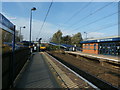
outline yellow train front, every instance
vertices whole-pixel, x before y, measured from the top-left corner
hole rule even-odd
[[[45,44],[41,44],[40,47],[40,51],[45,51],[46,49],[46,45]]]

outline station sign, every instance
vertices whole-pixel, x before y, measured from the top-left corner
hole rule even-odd
[[[14,53],[15,47],[15,25],[8,20],[5,16],[0,13],[0,29],[2,32],[2,44],[7,44],[9,44],[7,43],[12,44],[12,50]],[[9,46],[10,45],[8,45],[8,46]],[[6,52],[7,52],[7,51],[6,50]]]
[[[14,30],[14,25],[4,16],[0,13],[0,28],[2,28],[4,30],[13,34]]]
[[[102,42],[109,41],[113,41],[113,39],[99,39],[101,40],[97,40],[97,42]]]

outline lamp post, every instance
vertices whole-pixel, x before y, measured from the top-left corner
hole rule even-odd
[[[40,46],[42,38],[40,38],[39,41],[39,53],[40,51]]]
[[[31,46],[31,35],[32,23],[32,11],[35,11],[36,9],[34,6],[31,10],[30,15],[30,35],[29,46]]]
[[[19,34],[20,38],[20,42],[21,40],[21,28],[27,28],[24,26],[22,27],[20,27],[20,36]]]
[[[87,39],[87,32],[83,32],[86,34],[86,41]]]

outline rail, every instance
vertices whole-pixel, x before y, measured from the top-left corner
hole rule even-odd
[[[49,54],[58,60],[65,65],[71,69],[84,78],[96,86],[100,89],[105,89],[118,90],[118,88],[114,86],[113,86],[109,83],[107,83],[107,82],[100,79],[94,76],[89,73],[82,70],[76,67],[71,64],[70,64],[55,56],[49,53],[47,54]]]

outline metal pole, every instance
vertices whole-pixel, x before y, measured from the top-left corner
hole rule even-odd
[[[15,71],[15,24],[14,26],[14,31],[12,44],[12,87],[14,87],[14,83]]]
[[[21,28],[23,27],[20,27],[20,33],[19,38],[20,36],[20,42],[21,40]]]
[[[32,11],[31,9],[30,18],[30,37],[29,46],[31,46],[31,34],[32,22]]]
[[[20,27],[20,36],[21,34],[21,28],[23,27]]]
[[[86,41],[87,39],[87,34],[88,33],[84,32],[86,35]]]
[[[40,51],[40,46],[42,38],[40,38],[39,41],[39,53]]]
[[[87,32],[86,34],[86,41],[87,39]]]
[[[41,40],[39,38],[39,51],[40,53],[40,48]]]
[[[36,42],[38,39],[39,38],[36,38]]]
[[[32,10],[36,10],[36,8],[34,6],[31,10],[30,15],[30,36],[29,47],[32,54],[32,48],[30,47],[31,45],[31,35],[32,23]]]

